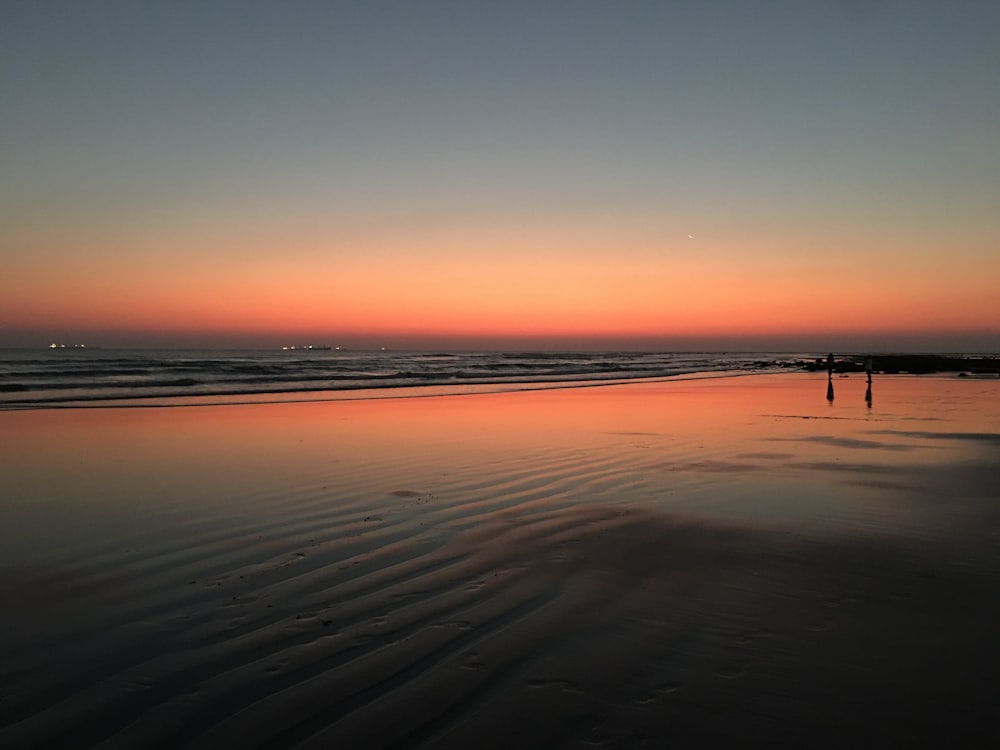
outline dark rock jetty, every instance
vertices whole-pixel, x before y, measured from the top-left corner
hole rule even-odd
[[[1000,357],[988,356],[943,355],[931,354],[884,354],[860,355],[851,354],[847,355],[834,355],[833,371],[837,373],[865,372],[865,356],[872,356],[872,372],[887,374],[927,374],[945,372],[1000,375]],[[810,371],[826,371],[828,367],[827,359],[823,357],[803,363],[804,369]]]

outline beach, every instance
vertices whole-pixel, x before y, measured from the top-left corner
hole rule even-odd
[[[827,374],[791,372],[503,393],[208,406],[42,409],[0,411],[0,747],[359,747],[706,747],[725,742],[776,747],[997,746],[1000,662],[1000,378],[950,375],[876,375],[869,403],[863,373],[833,376],[835,399],[827,400]]]

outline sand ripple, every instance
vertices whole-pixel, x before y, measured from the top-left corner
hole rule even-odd
[[[182,521],[128,550],[108,543],[43,574],[28,572],[4,582],[3,651],[0,743],[5,747],[492,747],[572,745],[661,746],[665,737],[686,745],[708,736],[736,741],[750,732],[793,743],[815,738],[816,706],[844,721],[824,735],[834,745],[867,721],[874,737],[892,737],[904,713],[914,730],[979,731],[995,702],[997,656],[969,644],[990,642],[998,611],[996,546],[974,565],[955,566],[955,558],[906,547],[810,538],[800,533],[665,514],[637,500],[652,492],[647,458],[552,450],[507,465],[458,467],[446,477],[428,477],[418,464],[397,466],[395,476],[411,471],[415,482],[373,494],[379,466],[362,464],[320,476],[290,492],[266,491],[244,498],[248,512]],[[947,722],[929,723],[933,706],[947,708]],[[872,632],[898,634],[889,642],[872,643]]]

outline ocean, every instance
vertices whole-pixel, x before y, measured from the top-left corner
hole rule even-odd
[[[472,393],[605,384],[680,377],[713,377],[801,368],[804,360],[814,361],[816,355],[795,353],[477,352],[349,351],[337,349],[243,350],[128,350],[73,348],[0,350],[0,410],[82,406],[172,405],[364,398]]]

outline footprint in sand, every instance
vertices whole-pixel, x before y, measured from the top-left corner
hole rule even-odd
[[[742,676],[746,671],[749,666],[749,660],[735,660],[725,663],[717,672],[718,676],[725,679],[736,679]]]
[[[582,692],[576,683],[570,680],[562,679],[533,679],[528,682],[528,687],[532,689],[544,689],[555,688],[567,692],[577,693]]]
[[[646,705],[654,702],[660,698],[678,692],[679,684],[673,681],[669,681],[651,689],[647,695],[635,701],[637,705]]]
[[[454,620],[450,621],[444,621],[438,622],[430,627],[454,627],[460,630],[471,630],[474,626],[470,621],[462,620]]]
[[[461,668],[478,671],[485,671],[486,667],[485,663],[480,657],[479,653],[475,651],[471,651],[464,655],[461,664]]]
[[[285,670],[290,666],[290,662],[286,660],[282,660],[282,661],[272,664],[265,668],[264,672],[268,674],[275,674],[281,672]]]

